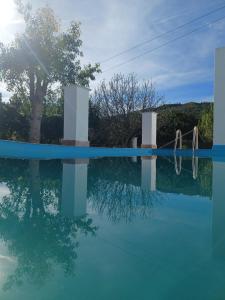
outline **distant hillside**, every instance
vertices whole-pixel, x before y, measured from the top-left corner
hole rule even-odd
[[[200,116],[203,110],[204,110],[208,108],[213,104],[209,102],[196,103],[198,102],[189,102],[187,103],[181,104],[183,103],[169,104],[165,104],[161,106],[156,109],[157,113],[160,113],[166,110],[168,111],[169,110],[177,112],[188,113],[188,112],[197,116]]]

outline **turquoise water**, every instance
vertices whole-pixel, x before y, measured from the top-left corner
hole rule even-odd
[[[225,299],[225,163],[213,162],[209,159],[173,158],[104,158],[94,159],[37,161],[0,159],[0,300],[26,299],[51,300],[77,299],[81,300],[130,299],[151,299],[155,300],[168,299]]]

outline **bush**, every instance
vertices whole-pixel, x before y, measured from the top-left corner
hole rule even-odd
[[[43,117],[41,127],[41,142],[43,143],[52,144],[50,143],[56,144],[60,144],[60,141],[63,137],[63,117],[61,116],[51,116],[49,117]]]

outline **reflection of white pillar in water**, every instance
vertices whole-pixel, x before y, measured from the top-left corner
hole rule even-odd
[[[213,146],[213,150],[217,151],[220,150],[225,150],[225,132],[223,122],[224,122],[225,108],[225,48],[218,48],[217,50],[216,48],[215,61],[215,72],[214,95],[214,131]]]
[[[214,160],[213,165],[213,188],[212,192],[213,206],[212,232],[213,234],[213,251],[214,255],[224,257],[225,259],[225,163],[221,162],[215,162]]]
[[[157,148],[156,138],[157,132],[157,114],[154,112],[144,112],[146,113],[142,113],[142,143],[141,147],[144,148]]]
[[[67,161],[63,162],[63,173],[62,196],[62,211],[63,215],[70,217],[80,217],[86,214],[87,190],[87,176],[88,160],[76,160],[74,161]]]
[[[82,87],[74,85],[75,86],[71,86],[65,87],[64,92],[64,138],[61,142],[65,145],[72,146],[89,146],[88,137],[88,126],[89,104],[89,89]]]
[[[131,160],[133,163],[137,163],[137,156],[133,156],[132,158],[131,156]]]
[[[143,190],[147,190],[154,191],[156,190],[156,157],[142,157],[141,174],[141,186]]]

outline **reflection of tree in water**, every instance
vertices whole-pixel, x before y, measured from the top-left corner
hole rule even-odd
[[[89,172],[89,198],[91,207],[100,214],[105,214],[114,222],[118,222],[124,220],[128,222],[132,221],[136,216],[146,217],[150,216],[153,205],[156,201],[161,201],[162,197],[162,194],[156,191],[152,192],[148,189],[141,189],[141,166],[140,162],[135,164],[128,158],[118,158],[114,159],[108,158],[104,159],[96,160],[91,161]]]
[[[53,275],[54,267],[60,265],[66,274],[71,275],[74,273],[78,245],[77,238],[80,232],[87,234],[89,233],[94,234],[97,228],[93,226],[91,219],[86,217],[75,219],[67,218],[63,216],[55,209],[58,205],[58,198],[56,198],[57,182],[51,183],[51,179],[44,183],[40,180],[39,161],[30,161],[28,169],[20,174],[22,169],[18,168],[19,172],[10,178],[7,184],[10,190],[10,195],[4,197],[0,205],[0,236],[7,245],[11,255],[16,257],[17,261],[17,266],[14,273],[8,279],[4,286],[6,290],[16,284],[20,285],[25,281],[29,281],[38,285],[42,285],[50,275]],[[61,178],[56,177],[56,181],[61,181]],[[5,176],[5,181],[7,180],[7,176]],[[50,188],[53,184],[53,189]],[[11,171],[13,173],[13,166]]]
[[[91,203],[91,207],[95,210],[100,214],[105,214],[114,222],[118,222],[124,220],[127,222],[131,222],[134,218],[138,216],[145,217],[149,217],[151,213],[153,205],[156,201],[160,201],[162,196],[161,193],[148,191],[149,190],[142,190],[141,187],[134,186],[130,184],[126,184],[119,182],[111,182],[103,180],[98,180],[92,188],[92,193],[90,196]]]

